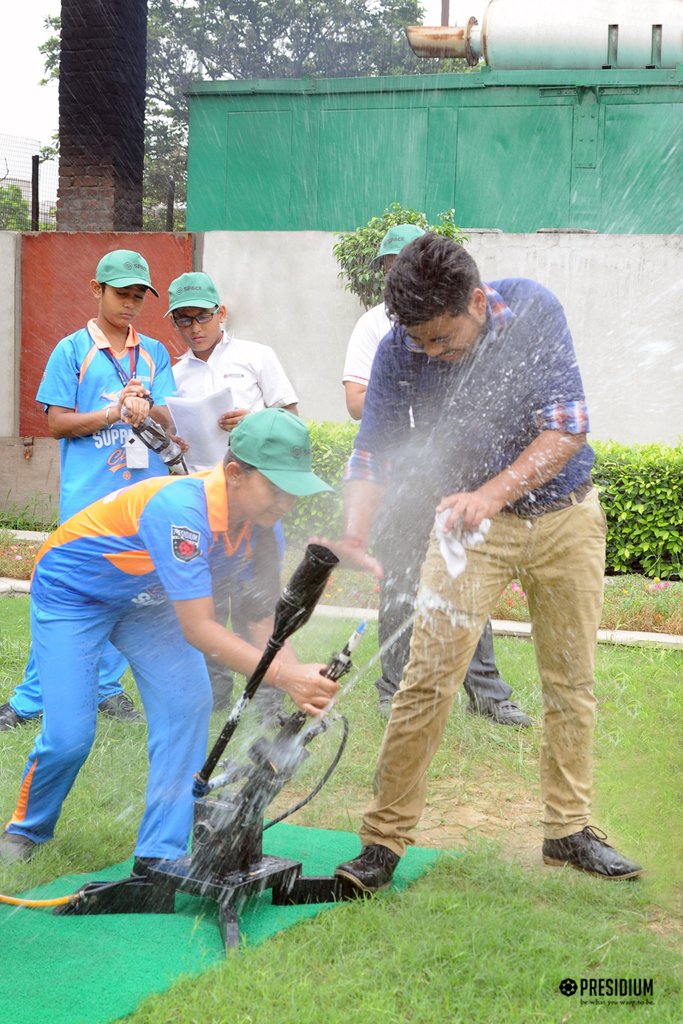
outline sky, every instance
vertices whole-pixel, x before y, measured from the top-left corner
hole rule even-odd
[[[61,10],[61,0],[22,0],[12,6],[11,31],[3,50],[3,57],[0,63],[0,95],[4,99],[0,105],[0,136],[14,136],[36,140],[41,146],[49,144],[58,127],[58,87],[56,81],[43,87],[38,84],[44,73],[43,59],[37,48],[49,35],[43,27],[43,20],[50,15],[58,15]],[[471,14],[478,17],[486,0],[450,0],[450,23],[464,23]],[[427,13],[424,23],[439,25],[441,16],[441,0],[422,0]]]
[[[61,0],[22,0],[12,6],[11,28],[3,49],[3,58],[0,62],[0,95],[3,99],[0,105],[0,134],[37,139],[41,145],[47,145],[58,128],[58,88],[56,82],[43,87],[38,84],[44,73],[43,59],[37,47],[48,38],[48,33],[43,28],[43,19],[49,15],[59,15],[61,11]]]

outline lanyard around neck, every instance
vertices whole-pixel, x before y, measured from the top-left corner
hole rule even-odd
[[[129,356],[130,374],[128,374],[110,348],[102,348],[101,350],[113,365],[118,376],[124,388],[136,374],[139,352],[139,345],[136,345],[128,349]]]

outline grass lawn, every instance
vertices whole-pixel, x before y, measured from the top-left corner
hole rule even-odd
[[[416,841],[465,854],[454,858],[446,852],[436,867],[401,895],[386,894],[368,902],[345,905],[283,933],[261,947],[240,949],[238,970],[234,957],[194,979],[181,979],[166,993],[148,998],[128,1020],[132,1024],[237,1022],[363,1024],[456,1024],[586,1020],[678,1022],[683,1018],[680,994],[681,876],[680,754],[683,736],[683,658],[673,650],[603,647],[598,650],[595,821],[619,849],[647,866],[647,874],[636,882],[610,884],[569,870],[550,870],[541,865],[538,793],[539,730],[508,730],[464,713],[464,704],[455,705],[444,742],[431,768],[430,800]],[[31,863],[1,870],[0,891],[12,894],[70,872],[93,872],[130,855],[143,803],[146,729],[101,720],[95,746],[67,802],[55,838]],[[360,674],[338,706],[350,722],[350,743],[336,773],[317,799],[292,819],[299,824],[355,831],[368,793],[384,724],[375,712],[376,632],[372,626],[354,658]],[[557,988],[563,978],[653,978],[652,1005],[581,1005],[578,995],[567,999]],[[21,676],[27,651],[27,598],[0,599],[0,697],[3,701]],[[524,640],[496,638],[498,665],[520,703],[538,722],[541,708],[532,644]],[[25,758],[37,727],[29,726],[0,735],[0,812],[6,821],[14,804]],[[303,659],[324,660],[342,644],[357,623],[315,618],[293,640]],[[291,787],[282,794],[273,810],[285,808],[319,779],[336,745],[332,728]],[[217,733],[225,718],[216,714],[211,727]]]

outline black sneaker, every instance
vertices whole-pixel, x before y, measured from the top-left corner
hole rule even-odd
[[[544,864],[555,866],[569,866],[586,872],[597,877],[613,880],[636,878],[644,869],[639,865],[626,859],[605,842],[606,834],[591,826],[586,826],[583,830],[560,839],[544,839],[542,850]]]
[[[495,700],[491,698],[484,698],[475,702],[470,700],[467,706],[467,711],[472,714],[479,715],[490,719],[498,724],[506,725],[521,728],[526,728],[532,726],[532,721],[515,702],[507,700]]]
[[[34,720],[33,718],[20,716],[14,710],[9,703],[0,706],[0,732],[10,730],[16,727],[29,723]]]
[[[138,723],[144,721],[144,716],[138,711],[130,697],[123,692],[121,692],[103,700],[98,705],[98,712],[110,718],[125,721]]]
[[[355,858],[338,866],[335,871],[335,876],[345,879],[361,892],[370,894],[389,886],[400,857],[387,847],[380,845],[371,845],[363,847],[360,854]]]
[[[4,832],[0,837],[0,862],[10,863],[30,860],[38,845],[26,836],[16,833]]]

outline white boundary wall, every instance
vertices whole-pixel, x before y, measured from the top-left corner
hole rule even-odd
[[[10,232],[0,231],[0,323],[2,327],[0,331],[0,437],[12,437],[18,428],[18,418],[16,411],[19,389],[20,312],[18,286],[18,265],[20,248],[20,235]]]
[[[683,235],[606,235],[575,233],[510,234],[470,230],[467,247],[477,261],[485,281],[508,276],[531,277],[553,290],[566,308],[588,397],[593,437],[627,443],[675,443],[683,439]],[[322,232],[206,232],[197,264],[215,279],[229,310],[229,323],[235,335],[269,344],[275,349],[299,394],[301,415],[314,420],[342,421],[346,416],[341,378],[346,342],[361,308],[337,277],[338,268],[331,251],[336,235]]]
[[[588,396],[593,437],[631,443],[661,442],[671,445],[683,439],[683,235],[598,235],[575,233],[508,234],[470,230],[468,247],[479,264],[484,280],[507,276],[523,276],[538,280],[556,293],[567,311]],[[197,247],[196,267],[212,274],[229,309],[229,322],[236,335],[269,344],[275,349],[298,392],[302,416],[318,421],[346,419],[341,376],[347,340],[361,308],[337,277],[338,268],[331,251],[336,235],[323,232],[213,232],[195,236]],[[0,367],[0,437],[16,437],[20,324],[18,273],[21,235],[0,231]]]

